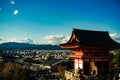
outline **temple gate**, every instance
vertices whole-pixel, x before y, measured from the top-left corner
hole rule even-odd
[[[73,29],[71,37],[68,42],[64,44],[60,44],[61,47],[64,48],[71,50],[75,51],[74,52],[71,56],[70,54],[70,58],[74,59],[74,72],[76,72],[75,70],[79,68],[81,68],[83,70],[83,74],[87,75],[94,74],[103,75],[107,75],[109,70],[109,66],[113,57],[113,55],[108,52],[114,49],[120,48],[120,44],[111,39],[108,32],[104,31],[99,31],[85,30],[77,29]]]

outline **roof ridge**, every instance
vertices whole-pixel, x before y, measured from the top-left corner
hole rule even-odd
[[[93,30],[89,30],[81,29],[73,28],[73,31],[79,30],[80,31],[87,31],[98,32],[105,32],[110,33],[107,31],[103,31]]]
[[[70,38],[68,42],[67,43],[62,45],[64,48],[64,45],[67,46],[71,45],[69,46],[76,46],[74,47],[79,46],[94,46],[103,47],[101,46],[105,47],[118,48],[120,48],[120,43],[118,43],[111,38],[108,31],[101,31],[87,30],[73,28],[72,35],[71,36],[74,34],[75,36],[79,41],[75,43],[72,43],[72,40],[70,43],[69,41],[74,39]]]

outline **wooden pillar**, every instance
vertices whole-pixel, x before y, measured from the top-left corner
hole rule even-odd
[[[75,55],[74,60],[74,72],[76,72],[76,69],[80,68],[83,69],[83,59],[82,61],[83,52],[81,51],[75,51],[74,57]]]
[[[74,61],[74,72],[76,72],[76,69],[80,68],[83,69],[83,60],[80,58],[75,58]]]
[[[91,69],[90,70],[91,74],[97,75],[98,73],[98,69],[96,65],[95,64],[95,60],[92,59],[90,62]]]
[[[92,59],[90,62],[90,73],[93,73],[94,69],[94,61]]]
[[[104,73],[104,61],[102,61],[102,76]]]
[[[80,58],[78,61],[79,66],[82,70],[83,68],[83,60]]]
[[[78,59],[76,57],[74,60],[74,72],[76,72],[76,68],[77,70],[79,66],[78,63]]]

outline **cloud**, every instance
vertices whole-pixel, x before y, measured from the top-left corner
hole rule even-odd
[[[11,2],[10,0],[10,4],[14,5],[15,3],[16,2],[12,0]]]
[[[5,40],[4,39],[0,39],[0,44],[5,42]]]
[[[28,38],[14,38],[6,42],[14,42],[25,43],[34,44],[38,44],[38,42]]]
[[[47,40],[47,43],[50,44],[54,45],[57,44],[65,43],[69,40],[69,36],[59,35],[51,35],[47,36],[43,39]]]
[[[16,15],[20,12],[18,10],[14,10],[13,13],[15,15]]]
[[[119,35],[116,33],[112,33],[110,34],[111,38],[112,38],[117,41],[120,41],[120,35]]]

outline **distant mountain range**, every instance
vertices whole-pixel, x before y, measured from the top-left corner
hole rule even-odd
[[[33,50],[31,49],[44,50],[63,50],[62,47],[61,49],[59,45],[39,45],[33,44],[23,43],[9,42],[8,43],[4,43],[0,44],[0,50],[8,50],[19,49],[23,50],[28,49]]]

